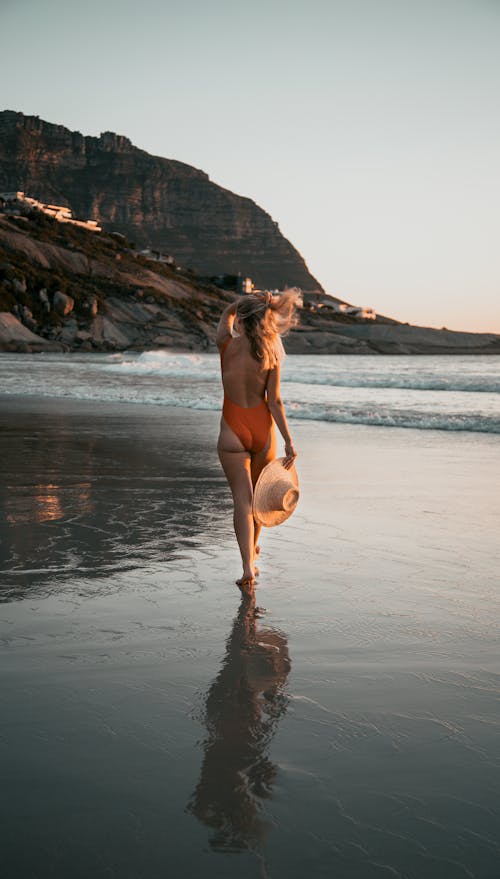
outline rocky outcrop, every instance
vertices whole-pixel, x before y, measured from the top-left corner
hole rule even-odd
[[[59,291],[55,291],[52,304],[55,311],[59,314],[64,317],[70,314],[74,308],[74,299],[70,296]]]
[[[205,173],[181,162],[154,156],[132,145],[128,138],[109,132],[93,138],[15,111],[2,111],[0,115],[0,191],[21,190],[41,201],[69,206],[75,216],[95,219],[105,229],[121,232],[142,247],[150,246],[174,256],[178,264],[208,276],[230,273],[251,277],[258,286],[272,288],[295,285],[305,289],[322,288],[310,273],[302,257],[284,237],[271,217],[250,199],[241,197],[213,183]]]
[[[215,331],[221,311],[234,296],[191,274],[137,256],[123,241],[105,233],[99,235],[62,224],[38,214],[20,218],[9,218],[0,214],[0,351],[103,351],[167,347],[180,350],[215,350]],[[318,310],[303,308],[300,325],[284,342],[289,354],[357,354],[500,353],[500,337],[492,334],[461,333],[398,324],[387,318],[375,321],[366,321],[335,313],[329,308]]]
[[[0,215],[0,311],[3,315],[0,330],[0,350],[19,351],[62,350],[105,351],[131,348],[168,347],[187,350],[208,350],[214,343],[218,316],[233,295],[177,269],[141,258],[120,239],[103,233],[96,237],[93,233],[65,225],[36,213],[19,218]]]
[[[63,351],[62,345],[46,339],[34,333],[30,330],[16,317],[12,313],[6,312],[0,312],[0,351],[31,352],[54,351]]]
[[[341,324],[331,321],[329,325],[320,328],[304,325],[290,336],[287,346],[289,353],[309,354],[318,353],[330,354],[347,353],[374,353],[395,355],[402,354],[500,354],[500,336],[492,333],[474,333],[460,332],[408,325],[378,323],[370,321],[365,323],[355,322],[349,325]]]
[[[500,354],[500,336],[490,333],[461,333],[450,330],[437,330],[430,327],[383,325],[362,326],[352,327],[341,324],[320,329],[308,327],[307,323],[290,334],[286,341],[286,348],[289,354],[496,354]]]

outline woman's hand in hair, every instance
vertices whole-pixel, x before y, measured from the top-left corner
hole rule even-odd
[[[272,303],[274,298],[270,291],[263,291],[252,294],[257,298],[268,305]]]

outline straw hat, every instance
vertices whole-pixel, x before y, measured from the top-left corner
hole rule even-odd
[[[268,527],[273,527],[282,523],[292,514],[298,502],[299,497],[298,478],[294,466],[287,470],[283,465],[284,457],[274,460],[263,468],[254,489],[253,502],[253,516],[259,524]]]

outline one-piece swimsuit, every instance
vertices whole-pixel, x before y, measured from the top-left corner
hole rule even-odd
[[[229,398],[224,390],[223,408],[222,413],[226,422],[240,440],[245,450],[254,453],[262,451],[267,443],[272,424],[272,417],[265,398],[258,405],[250,407],[243,407],[235,403]],[[232,339],[228,339],[223,345],[220,352],[221,362],[221,372],[223,373],[223,365],[224,353]]]

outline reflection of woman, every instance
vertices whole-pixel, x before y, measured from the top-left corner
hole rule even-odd
[[[286,636],[277,630],[266,627],[258,627],[255,612],[255,598],[242,601],[226,646],[226,653],[221,670],[211,686],[207,695],[205,720],[208,735],[204,745],[204,757],[199,782],[187,807],[193,814],[217,832],[211,841],[212,848],[239,850],[252,847],[262,835],[265,824],[259,816],[261,798],[269,797],[276,770],[266,753],[280,717],[286,711],[287,701],[283,689],[290,667]]]
[[[219,457],[233,495],[234,511],[234,527],[243,563],[243,575],[237,582],[242,589],[253,587],[256,572],[255,564],[260,526],[252,517],[253,488],[263,467],[276,457],[276,442],[273,425],[273,418],[285,442],[285,468],[291,468],[297,454],[293,444],[280,395],[280,363],[283,353],[281,337],[295,322],[295,309],[299,299],[299,290],[292,289],[273,297],[270,293],[245,295],[224,310],[219,322],[216,340],[221,356],[222,378],[224,390],[224,401],[218,445]],[[233,326],[238,335],[235,339],[232,334]]]

